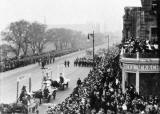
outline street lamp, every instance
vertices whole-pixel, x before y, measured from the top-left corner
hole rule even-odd
[[[109,35],[105,36],[108,40],[108,54],[109,52]]]
[[[95,35],[94,34],[94,30],[93,33],[89,33],[88,35],[88,39],[90,39],[91,36],[93,39],[93,67],[94,69],[95,62],[94,58],[95,60],[94,55],[94,49],[95,51],[94,46],[94,39]]]

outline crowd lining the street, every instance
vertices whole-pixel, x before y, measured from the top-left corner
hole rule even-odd
[[[77,84],[70,96],[66,98],[63,102],[55,106],[49,106],[46,112],[48,114],[160,114],[160,100],[158,96],[145,96],[139,95],[136,91],[134,86],[129,84],[126,88],[126,92],[122,94],[121,83],[121,69],[119,63],[119,49],[115,48],[112,49],[110,49],[109,53],[104,57],[96,57],[95,60],[95,64],[94,68],[90,71],[87,77],[82,81],[78,78]],[[7,105],[3,104],[1,105],[0,106],[0,110],[6,109],[13,108],[11,105]]]
[[[87,77],[82,81],[78,79],[76,88],[74,88],[73,92],[63,102],[55,106],[49,106],[47,111],[47,114],[160,114],[160,107],[159,100],[158,96],[153,96],[145,97],[138,94],[135,89],[134,86],[130,85],[126,88],[126,92],[122,94],[121,83],[121,70],[119,64],[119,55],[117,49],[112,49],[109,54],[103,58],[104,57],[99,57],[95,59],[96,64],[95,65],[94,70],[91,70]]]
[[[122,45],[122,50],[124,54],[126,54],[127,57],[131,57],[136,55],[136,52],[139,52],[140,56],[140,57],[144,58],[144,57],[148,58],[149,57],[156,57],[156,58],[160,56],[158,56],[160,51],[160,50],[158,41],[153,40],[151,41],[149,40],[131,39],[127,41],[123,44]]]
[[[58,57],[66,54],[71,53],[77,50],[62,50],[64,51],[60,51],[54,52],[56,51],[46,52],[41,54],[37,54],[29,56],[23,57],[24,56],[19,57],[7,58],[2,59],[4,60],[0,60],[0,72],[3,72],[11,70],[17,68],[26,66],[30,64],[32,64],[39,63],[37,64],[42,65],[42,67],[46,65],[47,64],[55,63],[54,62],[55,57]]]

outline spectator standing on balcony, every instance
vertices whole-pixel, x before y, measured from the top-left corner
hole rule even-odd
[[[146,41],[147,51],[150,52],[151,52],[152,48],[151,49],[150,41],[148,40]]]

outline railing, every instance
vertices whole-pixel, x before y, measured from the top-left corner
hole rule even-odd
[[[159,58],[159,54],[157,53],[139,53],[139,58]]]
[[[125,58],[137,58],[137,54],[135,53],[124,53],[122,56]]]
[[[154,52],[153,54],[153,52],[147,53],[148,52],[142,53],[136,52],[138,53],[121,53],[121,56],[124,58],[138,58],[136,59],[141,58],[159,58],[160,54],[158,52]]]

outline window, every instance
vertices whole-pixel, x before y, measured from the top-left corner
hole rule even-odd
[[[157,28],[151,28],[151,36],[153,37],[157,37]]]

